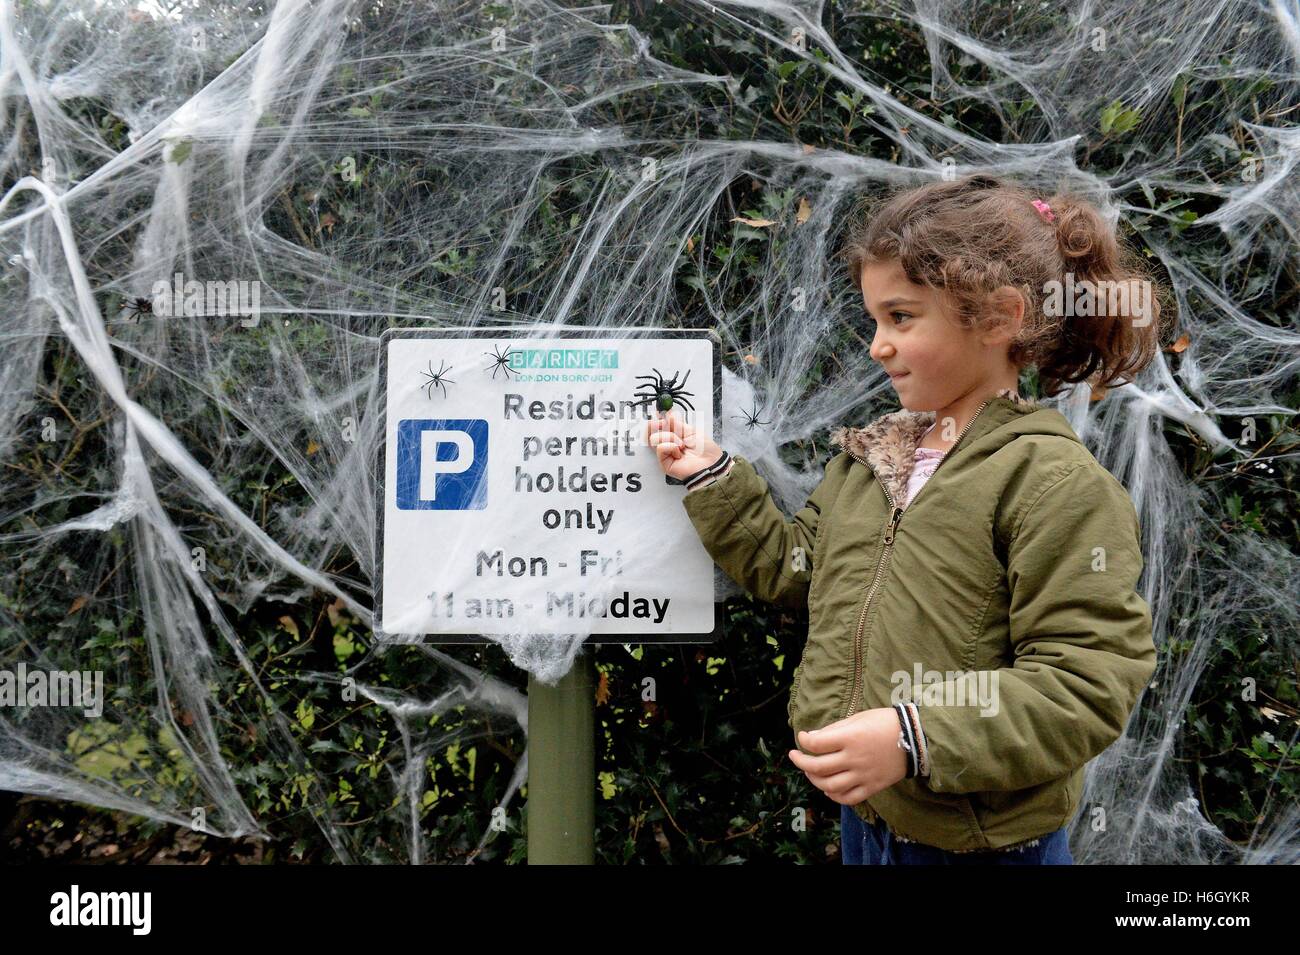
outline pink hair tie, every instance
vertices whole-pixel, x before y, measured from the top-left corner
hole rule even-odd
[[[1032,202],[1041,217],[1047,222],[1054,222],[1055,216],[1048,203],[1040,199],[1034,199]]]

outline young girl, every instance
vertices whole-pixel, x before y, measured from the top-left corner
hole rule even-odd
[[[914,188],[891,197],[855,230],[845,248],[849,271],[875,329],[869,353],[889,377],[904,410],[831,433],[837,452],[804,508],[788,523],[749,460],[731,456],[671,413],[648,423],[647,436],[665,473],[686,483],[685,508],[710,555],[736,582],[760,599],[809,610],[809,637],[788,698],[796,746],[789,758],[841,808],[843,860],[850,864],[1071,864],[1065,830],[1079,806],[1086,763],[1119,737],[1156,664],[1150,613],[1136,587],[1143,566],[1136,512],[1125,489],[1090,455],[1061,413],[1019,395],[1019,371],[1032,365],[1045,395],[1087,381],[1095,399],[1148,365],[1160,341],[1160,296],[1142,264],[1091,204],[1067,194],[1044,197],[987,175]]]

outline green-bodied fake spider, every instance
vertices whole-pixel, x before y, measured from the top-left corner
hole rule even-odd
[[[679,385],[677,381],[677,374],[667,381],[657,368],[652,368],[656,375],[637,375],[637,379],[648,379],[642,384],[637,386],[635,405],[647,405],[653,402],[657,411],[664,413],[670,412],[676,403],[680,403],[693,412],[695,409],[687,397],[694,394],[684,389],[691,370],[687,371]]]

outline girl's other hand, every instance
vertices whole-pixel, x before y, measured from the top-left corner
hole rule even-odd
[[[843,805],[853,806],[906,778],[909,757],[898,745],[900,726],[897,711],[890,707],[866,709],[813,732],[799,732],[796,742],[807,754],[799,749],[789,750],[789,757],[796,767],[804,771],[808,779],[834,801]]]
[[[656,410],[654,418],[647,423],[647,443],[656,453],[659,465],[666,475],[681,480],[715,463],[722,454],[722,449],[714,442],[699,435],[694,427],[684,422],[671,410],[666,417]]]

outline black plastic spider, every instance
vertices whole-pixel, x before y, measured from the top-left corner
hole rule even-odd
[[[637,379],[648,379],[648,382],[637,386],[636,405],[644,405],[654,402],[658,411],[666,413],[672,409],[675,403],[679,402],[691,411],[696,410],[686,397],[694,394],[683,389],[691,371],[689,369],[679,385],[677,381],[677,374],[667,381],[657,369],[653,368],[655,376],[638,374]],[[642,390],[648,390],[647,394],[642,394]]]
[[[504,370],[508,380],[512,371],[509,365],[509,360],[512,352],[508,346],[504,354],[499,352],[499,346],[494,345],[493,353],[483,353],[494,359],[493,363],[489,368],[484,370],[492,370],[494,380],[498,370]]]
[[[751,411],[745,411],[740,415],[732,415],[731,418],[738,418],[743,417],[746,423],[745,426],[751,429],[757,425],[771,425],[771,421],[764,422],[759,419],[759,410],[756,403]]]
[[[426,389],[427,397],[432,398],[432,388],[436,386],[442,388],[444,397],[448,396],[445,383],[455,383],[454,380],[442,377],[449,371],[452,370],[450,366],[443,368],[444,362],[440,361],[440,369],[436,372],[432,371],[431,360],[429,363],[429,370],[420,372],[429,380],[422,387]]]
[[[138,319],[141,314],[153,314],[153,303],[151,299],[143,297],[134,297],[128,301],[124,308],[125,312],[132,313],[133,319]]]

